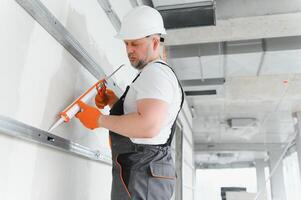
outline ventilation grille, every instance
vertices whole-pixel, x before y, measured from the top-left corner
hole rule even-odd
[[[168,7],[161,8],[159,7],[157,8],[163,17],[165,28],[169,29],[182,28],[190,27],[203,26],[211,26],[216,24],[215,15],[215,6],[213,5],[201,5],[203,6],[186,7],[182,7],[169,9]]]

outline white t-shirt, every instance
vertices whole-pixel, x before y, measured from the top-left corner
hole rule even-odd
[[[130,85],[130,88],[125,98],[124,103],[124,113],[126,114],[130,113],[137,112],[137,100],[148,98],[162,100],[168,103],[168,110],[166,119],[159,133],[155,137],[151,138],[130,138],[132,142],[140,144],[165,144],[170,136],[172,126],[180,108],[182,94],[176,77],[172,70],[167,66],[160,63],[156,63],[157,60],[146,65],[141,71],[140,75],[135,82]]]

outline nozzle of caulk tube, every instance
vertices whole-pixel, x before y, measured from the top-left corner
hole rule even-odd
[[[50,132],[57,127],[62,123],[64,122],[64,120],[61,116],[60,119],[55,122],[48,130],[48,132]]]
[[[88,101],[97,95],[99,89],[103,88],[103,86],[105,86],[106,81],[112,77],[116,72],[124,66],[126,66],[123,64],[120,66],[113,72],[108,76],[107,75],[104,79],[100,80],[91,87],[82,95],[78,98],[70,105],[63,111],[60,113],[61,117],[48,129],[48,133],[49,132],[53,130],[65,121],[67,122],[77,114],[80,110],[80,108],[77,103],[79,102],[77,101],[81,101],[85,103],[90,102]]]

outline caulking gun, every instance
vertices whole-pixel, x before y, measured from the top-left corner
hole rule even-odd
[[[97,82],[92,86],[83,94],[78,98],[71,104],[59,114],[60,116],[60,118],[47,130],[50,132],[64,122],[68,122],[80,111],[80,107],[78,106],[78,102],[81,101],[85,103],[86,103],[98,93],[96,92],[104,92],[106,87],[106,81],[112,77],[118,70],[124,66],[124,64],[119,67],[112,73],[108,76],[107,76],[103,79],[102,79]]]

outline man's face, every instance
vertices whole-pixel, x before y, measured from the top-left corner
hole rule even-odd
[[[129,59],[133,67],[137,69],[141,69],[149,62],[149,58],[151,54],[151,38],[147,37],[145,38],[144,38],[136,40],[126,40],[124,41],[125,43],[128,56]]]

